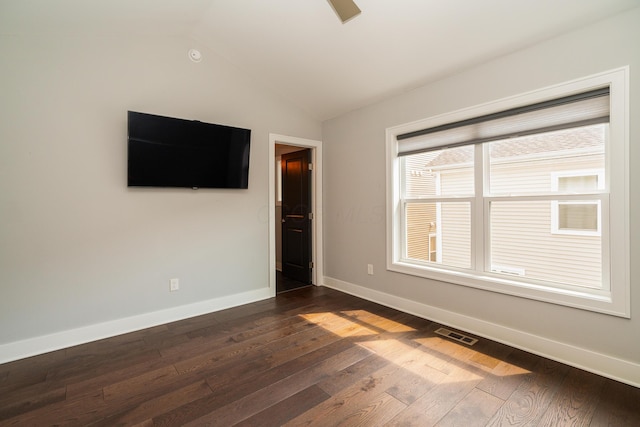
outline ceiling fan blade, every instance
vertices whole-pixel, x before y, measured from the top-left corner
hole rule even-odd
[[[353,18],[362,12],[353,0],[328,0],[332,7],[343,23],[344,23]]]

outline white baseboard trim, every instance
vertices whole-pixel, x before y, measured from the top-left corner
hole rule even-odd
[[[33,338],[0,345],[0,364],[61,349],[164,324],[229,308],[274,297],[275,293],[273,288],[263,288],[256,290],[222,297],[200,302],[119,319]]]
[[[362,286],[325,276],[323,282],[325,286],[423,318],[517,348],[587,371],[640,388],[640,364],[635,363],[549,339],[450,311],[367,288]]]

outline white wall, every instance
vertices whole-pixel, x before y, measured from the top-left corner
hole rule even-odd
[[[320,139],[321,124],[273,95],[256,88],[235,69],[202,47],[204,59],[198,64],[189,61],[186,52],[196,44],[187,38],[0,37],[0,283],[0,351],[24,357],[11,345],[29,343],[27,353],[48,350],[38,346],[45,342],[52,348],[71,342],[76,331],[84,340],[100,329],[104,335],[127,326],[126,319],[139,319],[130,325],[164,321],[192,313],[188,307],[203,309],[203,302],[240,303],[274,294],[268,287],[268,144],[269,132]],[[132,110],[250,128],[252,132],[249,190],[128,189],[126,183],[126,110]],[[169,294],[169,279],[180,278],[181,291]],[[42,336],[55,338],[36,342]]]
[[[419,304],[439,316],[457,320],[480,331],[506,342],[522,339],[521,346],[540,353],[552,353],[562,347],[567,354],[549,354],[557,358],[640,385],[640,342],[637,338],[640,327],[640,266],[638,262],[640,251],[640,124],[637,118],[640,107],[640,8],[627,13],[492,61],[407,93],[323,123],[323,138],[328,173],[325,178],[325,274],[327,284],[355,293],[401,304]],[[488,102],[620,67],[630,65],[630,158],[631,280],[631,319],[626,319],[385,271],[385,128]],[[375,276],[367,275],[367,263],[374,263]],[[633,366],[633,374],[621,368]],[[585,355],[584,360],[575,359],[577,354]],[[541,348],[541,343],[548,344],[550,348]]]

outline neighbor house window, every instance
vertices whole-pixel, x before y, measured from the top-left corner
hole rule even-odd
[[[420,122],[388,129],[389,195],[389,225],[388,269],[465,285],[624,316],[629,313],[628,242],[626,107],[626,68],[594,77]]]
[[[599,235],[601,228],[601,207],[599,201],[565,201],[552,203],[551,217],[552,221],[551,233],[558,234],[592,236]],[[552,173],[552,190],[562,193],[575,194],[587,194],[604,190],[604,170],[586,171]]]

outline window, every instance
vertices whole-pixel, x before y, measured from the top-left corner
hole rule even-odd
[[[552,226],[551,232],[555,234],[578,235],[599,235],[601,227],[601,205],[596,201],[565,201],[553,203],[551,212]],[[604,170],[599,170],[588,171],[552,173],[552,190],[572,194],[578,194],[596,192],[604,189]]]
[[[388,269],[459,284],[623,316],[629,313],[629,260],[627,189],[626,93],[627,69],[616,71],[478,107],[387,130],[389,172],[388,193]]]

